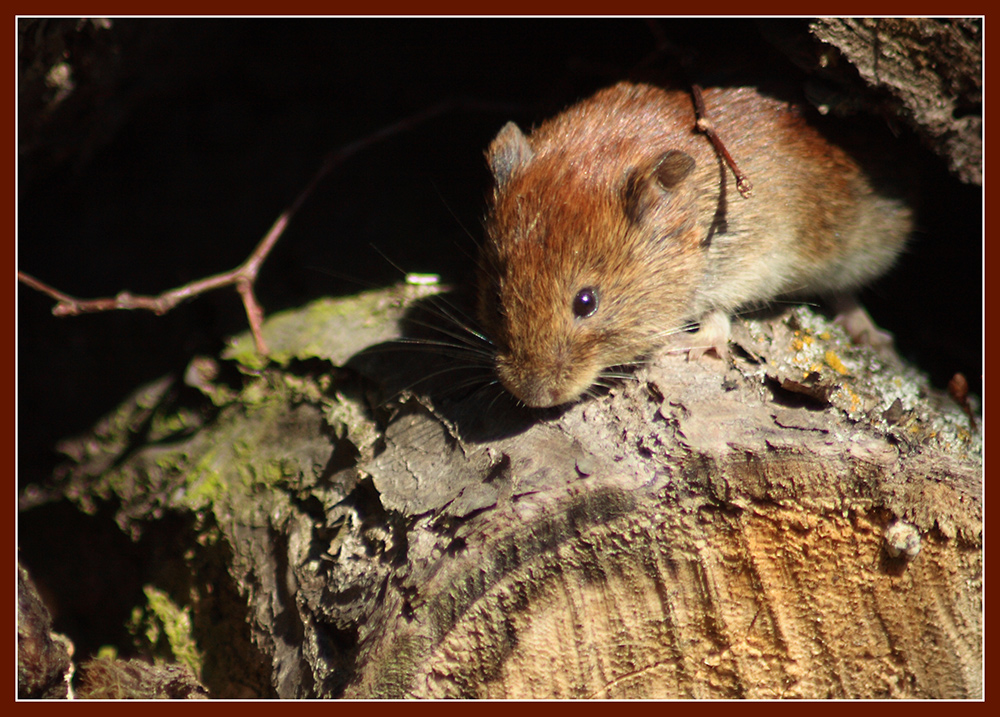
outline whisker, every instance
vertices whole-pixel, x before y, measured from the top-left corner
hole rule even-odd
[[[488,413],[492,411],[496,405],[497,401],[501,398],[503,394],[501,392],[497,392],[493,399],[489,403],[487,407],[486,412]],[[493,382],[488,383],[487,387],[496,386],[498,382]]]
[[[475,321],[470,317],[457,305],[447,301],[444,297],[436,296],[432,298],[431,306],[437,311],[439,317],[446,319],[467,333],[473,336],[482,342],[492,346],[493,342],[484,333],[473,328]]]
[[[420,385],[437,377],[448,373],[453,370],[461,370],[461,367],[443,369],[428,375],[423,376],[415,380],[386,397],[377,405],[383,408],[387,406],[391,403],[400,399],[404,394],[411,393]],[[448,387],[447,392],[442,396],[454,395],[473,386],[481,384],[481,379],[469,378],[462,381],[454,383]]]
[[[484,343],[481,336],[472,332],[463,333],[446,329],[442,327],[422,321],[410,320],[412,325],[427,329],[451,338],[457,343],[450,344],[456,347],[460,346],[472,350],[478,350],[492,355],[492,352],[488,352],[484,346],[490,345]],[[403,337],[414,341],[433,341],[433,339],[424,339],[420,337]]]
[[[451,206],[442,193],[437,183],[432,180],[431,184],[438,196],[442,204],[455,221],[455,222],[465,235],[475,243],[477,238],[465,225]],[[463,248],[459,246],[459,249],[468,255]]]
[[[389,346],[373,348],[369,350],[383,352],[390,351],[397,346],[404,346],[418,349],[427,348],[429,353],[460,358],[488,359],[483,364],[492,364],[492,353],[463,344],[456,344],[451,342],[431,339],[400,338],[391,340]]]

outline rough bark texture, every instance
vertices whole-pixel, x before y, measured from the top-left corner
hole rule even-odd
[[[17,571],[17,608],[18,664],[17,671],[18,699],[58,699],[67,697],[70,678],[72,674],[68,642],[63,636],[53,633],[51,627],[51,617],[25,569],[19,563]]]
[[[246,335],[228,353],[242,361],[249,380],[239,393],[204,372],[187,374],[205,398],[201,405],[165,382],[149,388],[94,436],[67,446],[78,462],[64,476],[66,493],[84,505],[95,499],[121,501],[117,521],[136,536],[161,512],[192,514],[192,529],[175,565],[201,587],[178,599],[189,606],[206,666],[202,679],[214,694],[272,694],[282,697],[974,697],[982,695],[981,439],[958,407],[932,393],[913,369],[895,370],[866,349],[851,347],[839,330],[805,308],[737,324],[732,363],[665,356],[609,393],[561,411],[528,412],[487,390],[457,392],[447,358],[386,341],[415,288],[324,302],[270,320],[266,337],[283,367],[256,368]],[[227,573],[239,597],[220,623],[203,619],[209,589],[199,577]],[[254,649],[237,654],[218,650],[247,621]],[[120,441],[110,427],[146,427],[142,440]],[[262,659],[269,684],[247,685],[255,661]],[[192,420],[211,400],[222,406],[210,420]],[[903,537],[885,537],[894,524]]]
[[[950,170],[966,182],[982,185],[982,145],[983,135],[982,112],[982,26],[974,19],[944,21],[924,18],[898,19],[830,19],[817,21],[811,26],[816,37],[836,47],[867,84],[890,97],[907,123],[919,129],[930,147],[949,162]]]
[[[120,700],[125,699],[207,699],[207,692],[186,666],[178,664],[152,665],[140,660],[122,660],[96,658],[85,663],[81,668],[82,677],[75,697],[82,699]]]
[[[979,19],[879,18],[825,18],[809,22],[811,41],[798,28],[786,34],[763,22],[762,28],[795,62],[812,76],[806,92],[821,111],[844,115],[873,111],[896,123],[905,124],[915,131],[929,148],[948,162],[950,171],[967,183],[982,185],[982,83],[982,25]]]

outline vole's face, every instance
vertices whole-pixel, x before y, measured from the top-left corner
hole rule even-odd
[[[685,311],[698,273],[689,269],[694,221],[681,207],[680,188],[695,162],[682,152],[666,152],[634,167],[625,156],[604,164],[569,159],[561,152],[537,153],[512,123],[499,134],[488,155],[497,183],[486,224],[487,236],[480,259],[479,316],[496,349],[495,365],[500,382],[528,407],[553,406],[575,400],[597,382],[604,369],[633,361],[658,346],[665,328],[686,318]],[[674,265],[682,272],[674,278]]]
[[[619,328],[625,295],[621,281],[608,280],[587,264],[586,252],[579,252],[568,262],[557,259],[550,243],[542,239],[517,245],[514,252],[484,252],[484,259],[492,263],[480,285],[480,315],[496,348],[495,366],[500,381],[515,396],[527,405],[538,407],[559,405],[575,399],[593,385],[604,368],[636,358]]]
[[[487,225],[488,238],[480,258],[479,315],[496,349],[495,365],[498,377],[507,390],[530,407],[553,406],[575,400],[596,383],[606,368],[631,362],[660,345],[663,330],[684,320],[682,307],[690,279],[665,283],[646,257],[649,241],[641,235],[645,228],[627,218],[611,195],[575,191],[573,203],[560,202],[557,195],[524,190],[495,204]]]
[[[495,366],[500,381],[515,396],[529,406],[541,407],[558,405],[575,399],[593,385],[605,367],[634,359],[631,349],[621,350],[621,332],[615,327],[622,307],[620,282],[608,282],[582,265],[568,267],[553,259],[544,242],[527,246],[515,256],[493,256],[494,265],[489,278],[480,284],[480,315],[496,348]],[[522,270],[530,264],[532,271]]]

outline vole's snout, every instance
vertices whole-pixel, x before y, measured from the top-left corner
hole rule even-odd
[[[496,363],[496,373],[505,389],[527,406],[535,408],[553,407],[574,401],[591,385],[596,376],[582,375],[577,371],[572,371],[565,362],[553,361],[545,362],[538,371],[528,371],[522,363],[508,356],[498,355]]]

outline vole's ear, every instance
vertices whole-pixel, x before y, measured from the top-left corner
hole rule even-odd
[[[625,212],[631,221],[638,223],[651,208],[665,199],[678,193],[695,168],[696,162],[691,156],[681,150],[669,150],[655,157],[650,161],[633,168],[628,174],[622,186],[621,194]]]
[[[508,122],[493,140],[486,153],[488,164],[498,187],[502,187],[509,182],[514,173],[530,162],[534,154],[525,136],[515,122]]]
[[[677,150],[671,150],[660,155],[652,173],[658,185],[665,190],[673,190],[690,175],[696,165],[695,160],[685,152]]]

